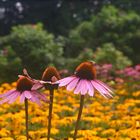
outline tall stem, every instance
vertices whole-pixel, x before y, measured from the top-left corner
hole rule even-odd
[[[28,99],[25,99],[25,113],[26,125],[26,139],[29,140],[28,127]]]
[[[50,99],[49,110],[48,123],[48,135],[47,140],[51,140],[50,139],[51,125],[52,114],[53,102],[54,90],[52,89],[50,89]]]
[[[81,117],[84,103],[84,95],[81,95],[80,102],[80,106],[78,115],[77,120],[75,127],[75,130],[73,140],[76,140],[78,130],[79,126],[79,124]]]

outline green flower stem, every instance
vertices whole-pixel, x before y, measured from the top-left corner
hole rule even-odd
[[[26,125],[26,139],[29,140],[28,127],[28,99],[25,99],[25,113]]]
[[[73,140],[76,140],[78,130],[79,126],[79,124],[81,117],[84,103],[84,95],[81,95],[80,102],[80,106],[78,115],[77,120],[75,127],[75,130]]]
[[[53,105],[54,89],[50,89],[50,99],[49,110],[48,123],[48,135],[47,140],[50,140],[51,126],[52,113]]]

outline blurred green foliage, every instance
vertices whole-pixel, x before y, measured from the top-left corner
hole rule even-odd
[[[85,61],[90,60],[88,61],[93,60],[94,60],[94,54],[92,49],[86,48],[75,58],[71,57],[72,58],[67,58],[65,62],[65,65],[68,70],[72,73],[74,72],[74,70],[77,66],[78,65],[82,62]]]
[[[138,63],[140,59],[139,51],[140,35],[140,16],[136,13],[132,11],[126,12],[123,11],[112,6],[104,6],[98,14],[93,16],[91,20],[83,22],[77,27],[70,32],[69,37],[67,41],[68,46],[66,49],[66,56],[71,57],[71,56],[76,57],[82,50],[83,52],[83,48],[90,48],[94,50],[98,47],[103,46],[103,44],[108,43],[112,43],[117,49],[121,51],[127,56],[131,58],[134,63]]]
[[[130,60],[125,56],[124,56],[122,52],[116,49],[113,45],[114,44],[108,43],[106,44],[105,44],[100,48],[98,48],[95,54],[96,54],[95,61],[100,64],[106,64],[104,63],[113,64],[114,68],[117,69],[123,69],[127,66],[130,66],[132,64],[131,60]]]
[[[22,26],[20,25],[12,28],[11,34],[1,39],[0,42],[1,44],[11,46],[12,50],[13,51],[14,51],[16,55],[15,57],[17,57],[22,61],[20,61],[21,66],[19,67],[23,68],[27,68],[29,72],[31,72],[33,76],[37,76],[39,79],[41,75],[40,75],[47,66],[48,65],[52,65],[52,64],[58,67],[59,67],[64,64],[62,63],[60,63],[63,58],[62,56],[63,52],[63,39],[62,37],[54,38],[54,35],[49,33],[42,28],[42,24],[39,24],[35,25],[26,25]],[[8,50],[8,57],[10,52]],[[14,67],[16,68],[19,66],[18,65]],[[11,61],[13,61],[12,58]]]
[[[6,81],[10,82],[14,81],[17,77],[17,76],[21,70],[22,69],[21,60],[16,54],[10,46],[6,46],[6,48],[0,56],[0,82],[4,82]],[[9,54],[6,54],[7,53]]]
[[[23,68],[27,68],[32,77],[40,78],[43,71],[48,65],[53,65],[60,69],[68,69],[71,73],[77,65],[83,61],[90,60],[96,61],[98,63],[112,63],[114,68],[121,69],[132,64],[139,63],[140,57],[139,53],[140,35],[140,16],[136,13],[132,11],[123,11],[112,6],[104,6],[96,15],[92,16],[90,20],[81,22],[77,27],[71,30],[68,37],[64,37],[60,36],[55,37],[53,34],[43,29],[42,24],[30,25],[20,25],[13,27],[10,34],[6,36],[0,38],[0,52],[6,49],[8,54],[0,55],[0,81],[12,81],[16,79],[17,74],[21,74]]]

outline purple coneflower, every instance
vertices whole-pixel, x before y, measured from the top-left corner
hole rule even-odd
[[[76,69],[74,75],[65,78],[58,81],[60,87],[66,86],[66,88],[68,91],[72,91],[76,94],[81,94],[80,105],[79,113],[78,116],[76,124],[74,136],[74,140],[76,140],[77,133],[78,129],[78,125],[81,117],[83,106],[85,94],[89,94],[89,96],[93,96],[94,94],[94,90],[96,89],[100,94],[106,98],[111,98],[113,93],[111,89],[104,83],[96,79],[96,69],[93,62],[82,62]]]
[[[18,78],[17,83],[16,89],[11,90],[5,93],[0,95],[0,99],[1,97],[2,99],[0,102],[0,104],[2,104],[6,102],[8,102],[10,104],[14,102],[15,102],[15,101],[19,96],[20,98],[20,102],[22,103],[27,99],[38,104],[39,105],[41,105],[40,100],[46,101],[46,97],[41,93],[37,92],[39,91],[33,90],[32,89],[33,84],[34,86],[34,82],[30,79],[24,76],[19,76],[19,80]]]
[[[34,83],[32,80],[24,76],[21,76],[20,74],[18,81],[17,79],[17,84],[16,89],[11,90],[5,93],[0,95],[0,99],[1,97],[2,99],[0,102],[0,104],[2,104],[6,102],[8,102],[10,104],[14,102],[18,97],[20,97],[20,101],[21,103],[25,102],[25,108],[26,124],[26,136],[27,140],[29,139],[28,128],[28,100],[29,100],[38,104],[39,105],[41,105],[40,100],[46,101],[46,97],[42,94],[35,90],[32,90],[32,87]]]
[[[46,90],[49,90],[50,94],[49,112],[48,119],[48,133],[47,138],[48,140],[50,139],[51,127],[52,112],[53,106],[54,90],[55,89],[59,88],[58,87],[58,83],[55,82],[58,80],[60,80],[60,76],[56,68],[51,66],[47,67],[43,73],[41,80],[37,80],[33,79],[35,84],[33,85],[32,90],[35,90],[40,89],[44,87],[45,87]],[[30,79],[30,77],[27,71],[24,68],[24,74],[28,76]]]
[[[58,87],[58,84],[54,83],[61,78],[60,77],[60,76],[56,68],[55,67],[51,67],[51,66],[47,68],[46,69],[43,74],[42,77],[42,81],[46,82],[48,83],[44,83],[45,90],[46,89],[50,91],[50,100],[49,109],[48,124],[48,132],[47,139],[50,140],[51,126],[52,111],[53,107],[54,90],[55,89],[59,88]],[[38,86],[39,88],[39,85]]]

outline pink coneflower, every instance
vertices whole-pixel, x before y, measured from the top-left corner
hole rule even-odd
[[[19,97],[20,97],[20,101],[22,104],[25,100],[26,99],[27,99],[38,104],[39,105],[41,105],[40,100],[46,101],[46,97],[41,93],[37,92],[39,91],[33,90],[32,91],[32,87],[34,83],[32,80],[24,76],[20,76],[18,80],[17,79],[17,84],[16,89],[11,90],[5,93],[0,95],[0,99],[1,97],[2,99],[0,102],[0,104],[2,104],[6,102],[8,102],[10,104],[14,102],[15,102],[15,100]]]
[[[48,69],[47,67],[43,73],[42,77],[42,81],[47,82],[49,83],[43,83],[45,84],[45,88],[47,89],[54,88],[52,89],[57,89],[58,88],[58,84],[54,83],[58,80],[60,80],[60,76],[59,73],[55,67],[49,66]]]
[[[20,101],[21,103],[25,102],[25,114],[26,118],[25,116],[26,122],[26,136],[27,140],[29,139],[28,128],[28,100],[29,100],[38,104],[39,105],[41,105],[40,100],[46,101],[46,97],[42,94],[35,90],[33,90],[31,89],[34,83],[33,80],[30,79],[24,76],[21,76],[20,74],[18,81],[17,79],[17,84],[16,89],[11,90],[5,93],[0,95],[0,99],[1,97],[2,99],[0,102],[0,104],[2,104],[6,102],[10,103],[10,104],[14,102],[18,97],[20,97]]]
[[[66,86],[66,88],[68,91],[72,91],[76,94],[81,94],[80,105],[79,111],[75,128],[74,136],[73,140],[76,140],[77,133],[78,129],[78,127],[82,112],[84,102],[84,98],[86,94],[89,94],[89,96],[93,96],[94,94],[94,90],[96,89],[100,94],[106,98],[111,98],[113,93],[111,89],[104,83],[96,79],[96,69],[93,62],[82,62],[76,69],[74,75],[71,76],[60,80],[58,82],[60,87]]]
[[[48,83],[44,83],[45,90],[46,89],[50,91],[50,100],[49,109],[48,124],[48,131],[47,140],[50,140],[51,126],[52,111],[53,107],[54,90],[55,89],[59,88],[58,87],[58,84],[56,83],[55,82],[60,79],[60,76],[56,68],[55,67],[51,67],[51,66],[47,68],[46,69],[43,73],[42,77],[42,81],[46,82]]]
[[[49,96],[50,96],[49,112],[48,119],[48,131],[47,140],[51,139],[50,138],[51,128],[51,120],[52,116],[53,102],[54,94],[54,90],[58,88],[58,83],[55,82],[58,80],[60,80],[60,76],[56,68],[51,66],[50,66],[46,68],[42,75],[42,76],[41,80],[39,80],[31,79],[33,80],[35,84],[33,85],[32,90],[35,90],[45,87],[46,90],[49,90],[50,94]],[[28,76],[30,78],[31,78],[26,70],[24,68],[24,74]]]
[[[84,95],[88,93],[90,97],[94,95],[94,90],[96,89],[100,94],[106,98],[108,98],[112,97],[112,90],[104,83],[96,79],[96,70],[94,65],[93,62],[82,62],[76,69],[74,75],[73,75],[69,77],[64,78],[58,81],[60,87],[66,86],[66,89],[69,91],[74,91],[75,94],[79,94]]]
[[[58,80],[60,80],[60,76],[56,68],[51,66],[50,66],[46,68],[42,75],[42,76],[41,80],[37,80],[33,79],[35,84],[33,85],[32,90],[35,90],[40,89],[44,87],[46,87],[44,88],[48,90],[53,89],[57,89],[58,87],[58,83],[55,82]],[[24,70],[24,74],[28,76],[30,79],[30,77],[27,72],[27,71]]]

